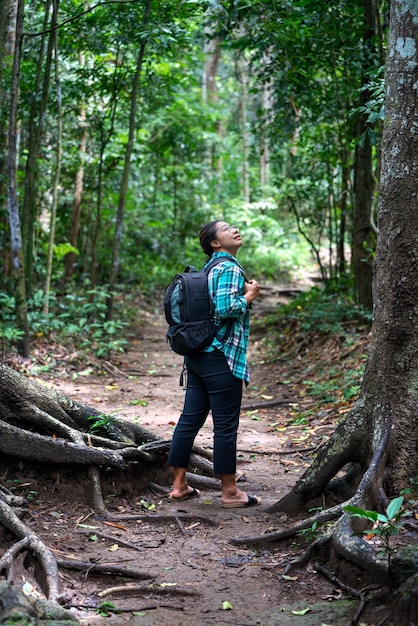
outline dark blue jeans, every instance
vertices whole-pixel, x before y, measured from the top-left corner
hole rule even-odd
[[[196,435],[204,424],[211,409],[214,428],[214,474],[236,474],[236,449],[237,435],[242,397],[242,381],[232,374],[223,353],[218,350],[211,352],[203,352],[193,357],[186,358],[187,374],[187,386],[183,410],[174,432],[168,461],[169,465],[176,467],[187,468],[189,464],[189,459]]]

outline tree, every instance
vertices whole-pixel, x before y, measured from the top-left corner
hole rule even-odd
[[[130,107],[129,128],[122,178],[118,202],[118,207],[116,219],[115,232],[112,249],[112,261],[109,280],[110,288],[113,292],[116,286],[120,262],[120,255],[122,239],[122,231],[131,164],[132,155],[134,144],[138,93],[145,51],[147,43],[147,36],[144,36],[140,44],[136,64],[136,68],[132,84]],[[152,0],[147,0],[144,10],[144,15],[141,27],[146,33],[150,17]],[[108,301],[107,319],[112,318],[113,299],[113,295],[111,291]]]
[[[17,120],[19,93],[20,64],[22,48],[24,9],[24,0],[19,0],[17,4],[17,12],[15,28],[16,32],[11,85],[9,122],[8,134],[7,169],[8,188],[7,199],[11,238],[12,260],[15,288],[16,318],[19,329],[23,332],[20,342],[20,352],[27,357],[29,353],[29,328],[27,312],[27,303],[22,245],[21,223],[19,213],[17,184],[18,136],[18,124]]]
[[[372,309],[372,261],[375,244],[374,221],[373,217],[374,207],[374,192],[375,184],[373,172],[373,155],[371,142],[367,132],[368,127],[366,105],[371,96],[366,86],[369,80],[368,75],[372,64],[370,60],[374,55],[374,39],[377,30],[375,24],[378,14],[374,0],[365,0],[365,18],[363,38],[362,54],[364,70],[362,81],[363,87],[360,92],[360,107],[363,111],[359,114],[358,127],[358,137],[365,136],[364,141],[358,141],[355,152],[353,226],[352,249],[352,260],[358,303],[369,309]]]
[[[373,296],[374,306],[374,319],[368,360],[360,395],[348,416],[338,426],[330,440],[325,444],[310,467],[296,483],[292,490],[270,508],[271,513],[283,511],[293,515],[302,511],[315,498],[322,496],[326,502],[331,493],[349,495],[344,503],[339,503],[303,521],[299,527],[308,528],[314,523],[338,518],[328,537],[336,553],[346,559],[374,572],[376,578],[387,579],[387,564],[363,538],[353,535],[352,519],[342,510],[348,503],[367,510],[384,510],[391,498],[410,485],[410,479],[418,475],[418,416],[418,310],[416,304],[418,277],[416,269],[418,253],[418,216],[414,199],[418,192],[418,155],[416,149],[416,121],[418,117],[417,87],[418,83],[417,43],[418,39],[418,6],[414,0],[394,0],[391,11],[389,56],[387,65],[386,114],[382,151],[382,171],[380,183],[378,214],[379,222]],[[290,535],[288,528],[286,534],[278,532],[264,537],[264,541]],[[344,480],[335,477],[343,468],[345,472]]]

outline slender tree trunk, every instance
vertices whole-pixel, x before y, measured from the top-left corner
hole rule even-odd
[[[116,81],[119,64],[117,53],[116,59],[113,84],[114,88],[112,97],[109,104],[110,114],[109,113],[110,125],[106,129],[106,122],[107,116],[103,118],[100,127],[100,149],[98,161],[98,174],[96,199],[96,215],[91,245],[91,286],[93,290],[96,284],[97,268],[97,250],[101,229],[102,221],[101,217],[102,207],[102,187],[104,171],[104,157],[106,148],[110,138],[113,134],[117,104],[117,96]]]
[[[8,138],[7,167],[8,193],[8,208],[10,225],[13,272],[16,288],[15,292],[17,325],[23,334],[18,346],[19,350],[24,357],[29,356],[29,329],[27,311],[27,304],[22,244],[17,188],[17,146],[18,140],[17,117],[19,94],[19,83],[23,33],[24,11],[24,0],[18,0],[17,11],[15,44],[13,60],[12,80],[10,92],[10,104]]]
[[[143,40],[141,44],[137,59],[136,70],[132,86],[131,103],[129,122],[129,133],[123,172],[117,212],[115,232],[112,250],[112,261],[110,275],[109,279],[110,293],[107,303],[107,320],[111,319],[113,310],[113,294],[119,270],[123,222],[128,186],[136,123],[137,99],[141,72],[147,41]],[[150,16],[152,0],[147,0],[144,16],[143,28],[148,24]]]
[[[274,96],[273,81],[271,78],[270,80],[263,82],[261,89],[261,106],[263,113],[263,127],[260,138],[260,184],[264,186],[268,185],[270,181],[270,151],[269,140],[266,131],[271,125],[273,121],[273,114]],[[268,50],[263,56],[264,71],[267,72],[270,61],[271,50]]]
[[[53,261],[53,252],[55,237],[56,218],[59,192],[60,186],[60,178],[62,158],[63,115],[62,106],[62,99],[60,78],[59,71],[58,44],[58,40],[57,31],[55,29],[53,33],[55,37],[54,48],[55,74],[55,78],[57,98],[57,145],[56,150],[57,158],[54,183],[53,188],[53,196],[51,210],[48,248],[45,289],[45,297],[43,311],[45,315],[48,315],[49,309],[49,297],[52,273]],[[55,26],[58,9],[59,0],[54,0],[54,15],[52,25]]]
[[[345,246],[347,226],[348,203],[349,193],[349,173],[347,149],[343,146],[342,151],[342,182],[340,206],[340,214],[338,234],[337,255],[337,260],[338,274],[340,278],[344,276],[346,271],[346,261]]]
[[[10,106],[10,94],[4,82],[4,72],[12,62],[8,60],[12,58],[15,44],[17,2],[14,0],[4,0],[0,5],[0,222],[3,232],[7,232],[8,217],[7,212],[7,165],[8,143],[8,122]],[[4,275],[10,275],[11,269],[10,251],[6,245],[0,247],[0,265],[2,266]]]
[[[241,95],[239,109],[239,114],[241,131],[242,149],[243,154],[242,159],[242,191],[245,202],[250,203],[250,176],[249,155],[248,132],[247,128],[248,122],[247,117],[248,95],[248,65],[245,58],[238,58],[236,62],[236,68],[241,90]]]
[[[221,40],[213,35],[212,31],[206,28],[206,38],[204,48],[204,52],[205,58],[203,74],[203,103],[217,105],[219,100],[216,79],[217,71],[221,55]],[[211,166],[211,170],[215,172],[219,179],[222,177],[222,157],[217,146],[213,145],[211,148],[210,162]],[[217,134],[221,140],[223,133],[222,123],[219,119],[217,123]]]
[[[26,289],[29,298],[32,291],[34,252],[34,232],[37,208],[36,198],[37,184],[37,165],[39,158],[45,121],[49,89],[52,61],[54,33],[50,31],[48,40],[46,56],[44,64],[46,34],[42,34],[39,50],[39,56],[37,64],[37,74],[33,91],[29,123],[28,156],[26,163],[23,201],[22,210],[22,235],[24,252]],[[45,14],[43,31],[47,30],[50,13],[51,0],[47,0]]]
[[[78,240],[80,227],[82,200],[84,181],[84,168],[88,136],[86,116],[86,108],[83,103],[80,108],[79,125],[80,138],[79,149],[79,163],[75,177],[70,232],[69,242],[74,248],[78,248]],[[77,256],[76,252],[71,251],[65,256],[64,280],[64,284],[72,277],[74,273]],[[85,62],[81,60],[81,66]],[[84,54],[79,56],[84,58]]]
[[[355,153],[354,202],[353,225],[352,260],[358,303],[370,309],[372,308],[373,255],[375,246],[375,238],[372,215],[375,184],[372,167],[372,147],[368,137],[361,146],[358,142]],[[375,0],[365,0],[364,7],[365,16],[363,42],[363,88],[369,80],[368,72],[371,66],[370,58],[372,51],[375,32]],[[367,127],[365,114],[359,114],[359,138]],[[362,89],[360,95],[360,106],[364,106],[370,97],[370,92],[366,89]]]

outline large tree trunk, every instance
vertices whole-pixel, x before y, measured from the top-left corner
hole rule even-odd
[[[372,544],[354,533],[362,530],[345,511],[346,504],[383,513],[391,499],[410,486],[410,478],[418,475],[418,309],[417,304],[418,282],[417,262],[418,256],[418,213],[415,205],[418,192],[418,160],[416,127],[418,116],[418,65],[417,61],[418,11],[416,2],[396,0],[393,4],[390,31],[390,51],[387,70],[386,120],[382,151],[382,168],[379,203],[379,229],[374,284],[374,319],[369,356],[359,399],[345,420],[340,423],[330,440],[320,451],[315,460],[289,493],[271,507],[270,513],[283,512],[293,515],[306,511],[310,502],[319,496],[324,511],[299,523],[294,528],[310,528],[314,520],[319,523],[338,518],[328,537],[332,542],[333,553],[373,573],[375,580],[388,580],[390,559],[377,553]],[[291,535],[288,529],[264,535],[259,540],[264,542]],[[337,472],[346,470],[344,478],[337,478]]]

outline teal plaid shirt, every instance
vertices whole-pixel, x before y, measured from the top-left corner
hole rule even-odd
[[[250,378],[247,360],[247,353],[249,334],[249,307],[246,300],[243,296],[245,280],[242,267],[236,261],[234,257],[224,252],[216,252],[211,256],[210,261],[220,256],[225,257],[225,263],[220,263],[211,269],[208,276],[208,283],[209,293],[214,303],[216,324],[222,324],[217,336],[206,351],[213,351],[216,347],[223,352],[233,375],[243,380],[248,384]]]

